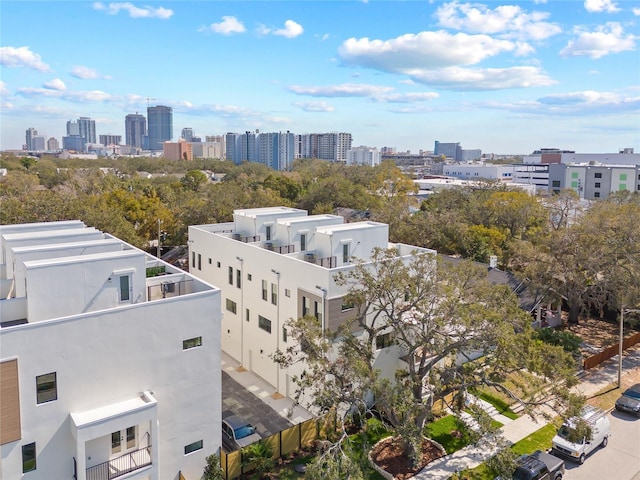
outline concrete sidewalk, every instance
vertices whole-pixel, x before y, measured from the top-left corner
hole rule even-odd
[[[486,438],[475,444],[464,448],[431,463],[413,477],[419,480],[447,480],[455,473],[474,468],[492,457],[497,451],[495,439]],[[604,363],[599,367],[588,371],[584,374],[574,389],[587,397],[591,397],[611,384],[617,382],[618,374],[618,357],[616,356]],[[504,425],[500,429],[503,438],[514,443],[528,436],[546,425],[547,421],[540,410],[540,415],[529,416],[524,415],[515,420],[504,423],[502,419],[498,420]],[[623,373],[640,367],[640,343],[626,351],[623,355]],[[547,409],[546,414],[558,415],[557,413]]]

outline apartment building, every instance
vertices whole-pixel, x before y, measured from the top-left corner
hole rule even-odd
[[[275,391],[292,398],[297,391],[292,376],[301,374],[302,366],[298,365],[283,369],[271,359],[271,355],[292,345],[293,341],[285,325],[287,320],[309,315],[315,316],[324,331],[334,331],[339,324],[355,315],[354,307],[345,302],[346,288],[335,283],[335,275],[353,269],[356,262],[369,261],[374,248],[394,248],[399,257],[408,261],[416,254],[436,253],[435,251],[408,245],[390,243],[388,239],[388,225],[371,221],[345,223],[342,217],[328,214],[310,215],[304,210],[279,206],[275,207],[235,210],[232,222],[189,227],[190,273],[221,288],[224,313],[221,325],[222,349],[247,369],[258,375],[274,387]],[[386,353],[377,366],[390,377],[400,365],[400,351],[395,355]]]
[[[207,455],[216,452],[221,443],[220,290],[120,240],[77,221],[0,226],[0,436],[1,478],[101,480],[124,478],[131,480],[200,479]]]

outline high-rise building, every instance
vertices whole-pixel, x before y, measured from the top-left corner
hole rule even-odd
[[[193,141],[194,136],[194,132],[192,128],[188,127],[186,127],[182,129],[181,134],[181,138],[189,142]]]
[[[153,107],[147,107],[148,129],[148,149],[154,151],[163,151],[163,142],[172,140],[173,132],[172,108],[165,106],[155,106]]]
[[[138,148],[144,148],[144,138],[147,134],[147,125],[146,118],[142,115],[137,113],[135,114],[128,114],[125,118],[125,137],[126,145]]]
[[[350,149],[347,153],[347,158],[346,165],[361,165],[376,166],[380,164],[380,152],[374,147],[361,146]]]
[[[332,133],[310,134],[296,135],[294,139],[295,158],[316,158],[333,162],[341,162],[346,163],[347,157],[347,152],[351,149],[352,135],[349,133],[339,132],[341,133]]]
[[[34,137],[38,134],[36,129],[32,127],[26,130],[25,141],[27,150],[33,150],[32,142],[33,138]]]
[[[69,120],[66,125],[66,130],[67,136],[80,136],[80,132],[79,125],[77,121]]]
[[[437,141],[435,141],[434,151],[434,155],[438,156],[443,155],[446,157],[453,159],[456,159],[456,153],[459,146],[459,142],[455,143],[444,143]]]
[[[47,150],[50,151],[55,151],[60,150],[60,145],[58,140],[54,137],[50,137],[47,141]]]
[[[78,120],[79,135],[85,138],[86,143],[97,143],[95,121],[88,117],[80,117]]]
[[[256,153],[258,162],[268,166],[275,170],[279,170],[284,171],[290,168],[294,158],[294,135],[289,132],[284,133],[280,132],[278,133],[262,133],[258,134],[256,145]]]
[[[31,146],[30,150],[38,152],[42,152],[46,150],[46,137],[42,135],[36,135],[32,137],[31,142]]]
[[[105,146],[114,145],[120,145],[121,143],[121,135],[105,134],[107,135],[100,135],[99,137],[99,143]]]

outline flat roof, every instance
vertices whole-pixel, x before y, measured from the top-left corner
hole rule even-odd
[[[80,428],[89,426],[95,423],[111,419],[122,415],[127,414],[157,406],[157,400],[152,396],[150,392],[146,391],[139,396],[122,401],[82,412],[72,412],[71,416],[76,427]]]
[[[234,215],[237,215],[249,217],[255,217],[265,215],[290,214],[295,213],[299,213],[302,215],[306,215],[308,211],[291,207],[277,206],[275,207],[267,207],[247,209],[242,209],[234,210]]]
[[[316,215],[311,215],[305,216],[291,217],[285,218],[278,220],[278,223],[286,225],[294,224],[299,223],[312,223],[317,221],[328,220],[333,220],[337,221],[341,224],[344,223],[344,218],[338,215],[328,214],[320,214]]]
[[[340,224],[332,225],[319,226],[317,229],[318,232],[328,234],[339,231],[355,231],[374,228],[378,228],[387,226],[387,224],[371,221],[363,221],[361,222],[356,222]]]

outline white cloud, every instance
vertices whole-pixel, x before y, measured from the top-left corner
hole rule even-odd
[[[560,51],[560,55],[564,57],[573,56],[588,56],[595,60],[609,54],[618,53],[635,49],[636,38],[631,34],[625,35],[622,26],[616,22],[610,22],[605,25],[599,26],[595,32],[584,31],[581,27],[577,27],[575,31],[577,35],[577,39],[569,41],[567,45]]]
[[[640,8],[632,8],[632,13],[637,16],[640,16]]]
[[[293,105],[299,108],[304,111],[309,112],[334,112],[334,107],[324,101],[314,101],[312,102],[294,102]]]
[[[121,10],[127,12],[131,18],[149,18],[168,19],[174,14],[173,10],[164,8],[162,7],[154,8],[150,6],[138,7],[128,2],[112,2],[108,4],[105,4],[101,2],[94,2],[92,7],[96,10],[105,12],[110,15],[117,15]]]
[[[6,86],[6,84],[4,81],[0,81],[0,95],[5,96],[9,95],[9,90]]]
[[[0,65],[8,67],[27,67],[38,71],[45,72],[51,71],[50,67],[41,60],[41,56],[32,52],[29,47],[25,46],[21,47],[0,47]]]
[[[301,95],[305,95],[317,97],[375,97],[392,91],[393,87],[359,84],[342,84],[339,85],[303,87],[298,85],[292,85],[287,88],[292,92]]]
[[[324,33],[326,34],[318,35],[320,34],[316,34],[313,36],[319,39],[321,40],[319,41],[324,41],[331,37],[330,36],[328,33]]]
[[[285,25],[283,29],[277,29],[273,31],[273,35],[280,36],[287,38],[294,38],[302,34],[304,30],[301,25],[292,20],[286,20]]]
[[[445,27],[472,33],[499,34],[506,38],[515,38],[537,40],[542,40],[561,32],[560,26],[546,21],[550,15],[548,12],[540,12],[536,11],[528,13],[519,6],[513,5],[502,5],[492,9],[485,5],[474,3],[461,3],[455,1],[441,5],[436,11],[436,16],[440,25]]]
[[[408,93],[394,93],[380,96],[375,98],[375,100],[380,102],[387,103],[415,103],[427,101],[439,98],[440,94],[433,92],[412,92]]]
[[[18,89],[18,92],[21,96],[29,98],[41,96],[52,98],[60,98],[60,99],[76,103],[91,102],[100,102],[115,101],[119,99],[105,92],[97,90],[89,91],[71,91],[48,88],[39,88],[25,87]]]
[[[620,11],[615,1],[609,0],[585,0],[584,5],[585,9],[589,12],[595,13],[600,12],[614,13]]]
[[[48,89],[62,91],[66,89],[66,86],[62,80],[58,78],[56,78],[44,84],[44,87]]]
[[[198,30],[202,32],[209,31],[225,35],[229,35],[237,33],[242,33],[246,31],[246,29],[242,23],[236,17],[232,16],[223,16],[221,22],[217,23],[213,23],[208,27],[202,27]]]
[[[462,33],[452,35],[444,31],[436,32],[423,32],[416,34],[407,34],[388,40],[371,40],[367,38],[350,38],[341,45],[338,52],[344,63],[348,65],[366,67],[387,72],[405,73],[409,70],[421,69],[425,70],[456,65],[469,65],[476,64],[487,58],[506,52],[512,52],[519,47],[511,41],[494,39],[486,35],[469,35]]]
[[[459,90],[472,91],[535,87],[552,85],[556,83],[553,79],[543,73],[539,67],[527,66],[505,68],[489,68],[481,69],[471,68],[449,67],[438,70],[427,70],[423,71],[417,70],[409,74],[414,81],[432,86],[455,91]]]
[[[97,71],[97,70],[93,69],[89,67],[79,65],[77,66],[73,66],[70,73],[73,76],[80,79],[96,79],[101,77]]]

